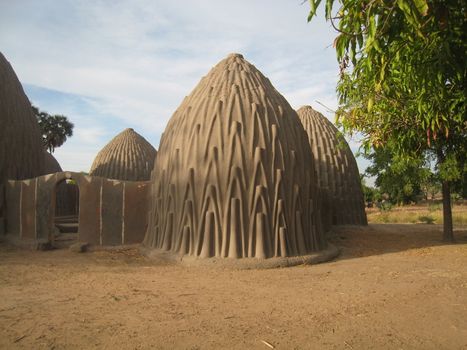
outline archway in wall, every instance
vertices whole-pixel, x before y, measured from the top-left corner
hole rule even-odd
[[[59,247],[67,247],[76,242],[78,237],[79,217],[79,188],[76,181],[71,178],[69,179],[64,179],[56,184],[54,192],[55,201],[54,224],[55,228],[54,237],[54,246]]]

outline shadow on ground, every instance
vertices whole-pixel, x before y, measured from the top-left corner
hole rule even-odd
[[[452,243],[442,242],[442,225],[418,224],[370,224],[367,226],[342,226],[334,227],[328,237],[328,241],[342,249],[338,260],[347,259],[407,251],[412,250],[449,245]],[[467,227],[453,229],[457,246],[467,244]]]

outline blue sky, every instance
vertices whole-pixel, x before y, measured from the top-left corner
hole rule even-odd
[[[235,1],[211,0],[177,1],[137,0],[96,1],[64,0],[19,0],[2,2],[0,6],[0,49],[13,66],[30,100],[41,109],[53,114],[65,114],[75,125],[74,136],[54,153],[64,170],[88,171],[97,152],[114,136],[127,127],[133,128],[157,148],[161,134],[173,112],[213,65],[232,52],[239,52],[265,74],[295,109],[307,103],[333,121],[334,116],[317,101],[333,109],[337,106],[335,88],[338,77],[338,68],[332,43],[335,33],[322,16],[307,24],[308,4],[300,0],[239,0]],[[359,160],[360,173],[367,165]],[[355,152],[358,144],[350,141],[351,146]]]

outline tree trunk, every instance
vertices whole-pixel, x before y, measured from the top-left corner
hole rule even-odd
[[[453,228],[452,215],[451,200],[450,185],[450,181],[442,179],[442,189],[443,211],[443,241],[448,242],[454,242]],[[442,164],[444,162],[445,158],[444,152],[440,148],[437,151],[438,160],[438,164]]]
[[[452,217],[450,189],[450,185],[449,181],[443,180],[442,183],[442,187],[443,209],[443,241],[454,242],[453,227]]]

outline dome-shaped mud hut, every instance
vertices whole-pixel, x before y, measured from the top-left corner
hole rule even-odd
[[[306,135],[296,113],[265,76],[239,54],[231,54],[215,66],[182,103],[172,116],[162,137],[153,173],[152,204],[149,227],[144,242],[146,246],[171,251],[175,253],[201,257],[262,258],[298,256],[323,249],[325,245],[316,199],[317,191],[312,164],[313,160]]]
[[[42,174],[44,169],[44,162],[42,141],[38,124],[33,114],[31,104],[26,96],[20,83],[12,67],[1,52],[0,55],[0,183],[7,179],[15,179],[19,180],[36,177]]]
[[[94,161],[90,170],[90,175],[125,181],[146,181],[150,179],[151,173],[157,153],[154,147],[143,137],[130,128],[128,128],[116,136],[99,152]]]
[[[326,226],[347,224],[366,225],[367,221],[364,206],[364,199],[357,164],[352,152],[344,138],[329,120],[310,106],[303,106],[297,111],[301,121],[307,133],[313,156],[318,178],[318,183],[323,199],[323,206],[322,211]]]

